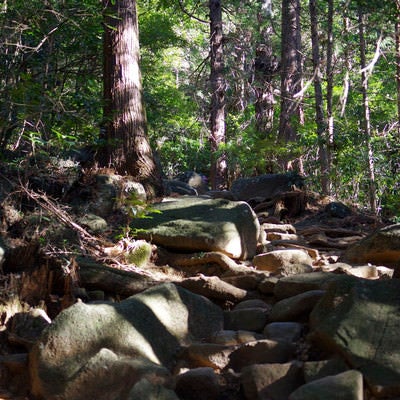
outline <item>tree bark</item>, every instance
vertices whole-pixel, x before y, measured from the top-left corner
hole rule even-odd
[[[222,189],[226,188],[227,172],[227,164],[226,155],[223,149],[221,155],[221,147],[225,142],[225,88],[223,50],[223,38],[222,15],[221,0],[209,0],[210,18],[210,71],[211,93],[210,135],[211,162],[210,177],[210,181],[212,189]]]
[[[315,117],[317,129],[317,133],[319,144],[319,160],[321,171],[321,187],[323,195],[328,195],[330,191],[328,152],[327,127],[325,121],[321,80],[321,76],[320,63],[321,65],[318,33],[318,15],[316,5],[316,0],[310,0],[309,5],[311,28],[312,52],[312,59],[314,71],[314,91],[316,115]]]
[[[344,118],[350,87],[350,73],[348,72],[352,70],[352,58],[350,52],[346,46],[344,53],[345,61],[345,74],[343,82],[343,92],[340,98],[341,105],[341,109],[340,116]],[[343,21],[343,34],[348,36],[349,32],[349,26],[350,24],[348,16],[344,16]]]
[[[258,45],[256,49],[256,56],[254,68],[255,72],[255,82],[254,84],[256,97],[255,106],[256,129],[262,136],[266,137],[272,132],[274,119],[275,99],[273,80],[279,69],[279,64],[277,59],[273,54],[271,39],[272,33],[272,27],[267,27],[262,31],[263,42]]]
[[[161,174],[154,159],[147,135],[147,125],[145,109],[143,105],[141,76],[139,64],[139,38],[136,5],[136,0],[103,0],[105,29],[104,38],[104,127],[103,138],[106,145],[100,153],[99,162],[104,166],[113,167],[120,174],[130,174],[145,186],[147,194],[151,198],[163,195]]]
[[[330,195],[332,191],[332,178],[330,177],[332,170],[334,141],[335,143],[334,130],[333,105],[333,89],[334,85],[333,62],[334,39],[333,34],[333,23],[334,7],[333,0],[328,0],[328,11],[327,22],[328,26],[327,31],[328,38],[326,54],[326,78],[327,82],[326,97],[327,129],[327,159],[328,181],[327,183],[328,187],[328,194]]]
[[[397,96],[397,134],[400,139],[400,0],[396,0],[396,6],[397,12],[395,25],[395,29],[396,61],[396,76]]]
[[[301,97],[302,79],[302,64],[300,47],[301,47],[300,8],[300,0],[282,0],[282,23],[281,74],[281,106],[280,121],[278,139],[280,143],[296,142],[298,137],[296,125],[302,123]],[[289,169],[289,164],[286,159],[286,168]]]
[[[361,8],[359,8],[358,11],[359,35],[360,56],[361,78],[361,88],[363,99],[363,108],[364,118],[362,122],[366,144],[367,144],[367,160],[369,184],[369,199],[371,211],[375,213],[377,212],[376,185],[375,178],[374,155],[371,141],[372,137],[370,118],[370,113],[368,89],[368,71],[366,71],[366,51],[365,28],[365,17]]]

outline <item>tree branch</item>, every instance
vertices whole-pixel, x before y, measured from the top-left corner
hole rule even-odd
[[[375,65],[379,58],[380,54],[380,47],[383,39],[382,37],[382,33],[381,33],[377,43],[375,53],[370,63],[362,69],[361,68],[360,73],[368,72],[372,73],[372,71]]]
[[[183,0],[179,0],[179,5],[182,12],[191,18],[201,23],[205,24],[209,24],[209,21],[204,20],[196,16],[191,12],[187,11],[183,3]]]

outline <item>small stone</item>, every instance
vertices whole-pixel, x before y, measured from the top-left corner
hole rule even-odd
[[[234,310],[239,310],[257,308],[263,309],[267,311],[271,311],[271,305],[259,299],[248,299],[250,300],[246,300],[242,301],[235,305]]]
[[[228,365],[229,361],[229,357],[230,353],[234,350],[235,346],[228,346],[220,344],[208,343],[198,343],[190,345],[186,350],[186,354],[192,366],[199,367],[210,367],[214,369],[224,369]]]
[[[127,400],[138,400],[136,399],[145,400],[179,400],[179,399],[173,390],[167,388],[161,385],[152,383],[146,379],[142,379],[135,384],[129,393]]]
[[[265,222],[261,224],[261,228],[266,232],[276,232],[292,234],[296,234],[296,229],[293,225],[289,224],[283,224],[267,223]]]
[[[229,276],[222,276],[221,279],[225,282],[243,290],[256,290],[259,284],[264,278],[264,274],[247,272],[242,274]]]
[[[105,299],[105,295],[104,291],[100,290],[94,290],[92,291],[88,291],[88,294],[90,301],[104,301]]]
[[[273,322],[266,325],[263,332],[267,339],[292,343],[296,341],[300,338],[304,328],[301,323],[293,322]]]
[[[297,389],[289,396],[289,400],[308,400],[312,399],[331,400],[336,400],[339,398],[342,400],[363,400],[363,378],[361,373],[355,370],[350,370],[334,376],[328,376],[305,384]]]
[[[205,367],[206,368],[198,368],[192,369],[182,374],[177,376],[176,383],[176,389],[175,391],[180,400],[216,400],[221,390],[218,380],[218,378],[213,369]]]
[[[26,347],[29,350],[33,344],[37,341],[45,328],[51,324],[51,320],[44,310],[39,308],[35,308],[25,312],[18,312],[11,318],[8,324],[8,340],[12,343],[22,345]]]
[[[311,312],[316,304],[322,297],[326,292],[322,290],[313,290],[285,299],[281,300],[274,305],[269,316],[270,321],[288,321],[297,320],[303,317]]]
[[[328,360],[316,361],[309,361],[304,363],[303,370],[304,376],[306,383],[316,380],[320,379],[327,376],[334,375],[347,371],[349,369],[346,363],[340,358],[336,357]]]
[[[325,208],[325,212],[329,214],[332,217],[340,218],[344,218],[351,215],[352,213],[351,209],[347,206],[340,202],[330,202]]]
[[[224,325],[225,329],[232,330],[245,330],[257,332],[261,332],[267,323],[269,311],[267,309],[257,308],[239,309],[238,310],[226,311],[224,313]]]
[[[236,345],[248,342],[264,339],[264,336],[251,331],[237,330],[239,331],[229,330],[223,330],[218,332],[208,340],[212,343],[228,346]]]
[[[312,290],[321,290],[325,289],[334,281],[341,279],[340,275],[334,273],[320,272],[314,272],[310,273],[300,274],[280,278],[274,287],[274,296],[278,299],[282,299],[294,296]]]
[[[243,368],[240,381],[246,400],[264,399],[275,400],[287,399],[291,392],[292,392],[304,383],[302,376],[301,364],[297,362],[292,363],[272,364],[259,364],[253,365]]]
[[[274,294],[274,290],[275,286],[279,280],[279,278],[277,277],[266,277],[266,278],[262,280],[258,286],[258,290],[263,294],[267,294],[269,295]]]
[[[280,240],[295,241],[302,241],[302,238],[295,234],[282,233],[278,232],[268,232],[266,236],[266,239],[270,241]]]
[[[312,260],[308,253],[302,250],[296,249],[286,249],[282,250],[275,250],[267,253],[256,255],[253,259],[253,264],[257,269],[273,272],[283,269],[291,265],[303,265],[312,268]]]
[[[265,339],[254,342],[247,342],[231,353],[229,366],[236,371],[240,371],[245,367],[254,364],[279,363],[286,363],[292,359],[295,351],[295,346],[289,343],[274,341]]]
[[[199,275],[201,276],[190,278],[185,279],[178,284],[184,288],[189,290],[194,293],[210,298],[220,300],[237,302],[245,298],[247,294],[247,290],[240,289],[222,280],[218,276],[207,277],[209,276]]]

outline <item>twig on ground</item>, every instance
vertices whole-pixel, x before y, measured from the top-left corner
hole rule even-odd
[[[29,189],[25,186],[21,184],[21,188],[26,195],[33,200],[41,207],[57,217],[61,222],[68,226],[76,232],[77,232],[85,248],[88,246],[92,249],[102,254],[104,246],[110,245],[103,239],[96,237],[92,235],[85,229],[74,221],[68,213],[57,205],[55,202],[50,199],[44,194],[35,192]]]

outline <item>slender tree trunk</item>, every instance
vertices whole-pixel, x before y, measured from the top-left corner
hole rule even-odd
[[[296,125],[303,122],[301,106],[302,68],[302,63],[300,47],[301,41],[300,14],[300,0],[282,0],[282,18],[281,79],[281,108],[278,141],[282,143],[294,142],[298,139]],[[289,163],[285,160],[286,168],[289,168]]]
[[[320,55],[318,33],[318,17],[316,5],[316,0],[310,0],[309,4],[312,46],[312,59],[314,71],[314,89],[315,97],[316,119],[317,132],[319,143],[319,159],[321,171],[321,187],[323,195],[329,195],[330,189],[328,154],[327,127],[325,121],[323,100],[322,85],[321,86]]]
[[[247,106],[248,100],[247,88],[248,82],[248,67],[247,50],[252,45],[252,32],[248,29],[243,31],[240,35],[234,42],[233,54],[234,58],[232,69],[228,73],[232,78],[231,84],[233,89],[233,93],[230,97],[230,104],[226,106],[238,113],[242,113]],[[238,8],[238,12],[244,12],[246,9],[244,5],[240,1],[240,5]]]
[[[333,0],[328,0],[328,12],[327,21],[328,27],[327,32],[328,38],[326,56],[326,78],[327,82],[326,99],[327,123],[327,168],[328,176],[331,176],[333,160],[333,151],[335,138],[334,135],[333,101],[334,74],[333,73],[333,50],[334,46],[333,27],[333,21],[334,7]],[[330,177],[327,182],[328,186],[328,194],[331,194],[332,190],[332,180]]]
[[[344,118],[350,87],[350,75],[349,71],[351,71],[352,67],[352,58],[350,52],[346,46],[344,53],[345,61],[345,74],[343,82],[343,90],[342,94],[340,98],[341,105],[341,109],[340,116]],[[349,17],[344,15],[343,22],[343,32],[346,37],[349,33]]]
[[[211,161],[210,178],[211,187],[214,189],[222,189],[226,188],[227,174],[227,162],[225,153],[221,148],[225,141],[225,88],[223,50],[223,40],[222,17],[221,0],[209,0],[210,18],[210,67],[211,97],[210,132]]]
[[[235,96],[234,97],[232,106],[235,112],[243,112],[245,109],[247,104],[246,87],[244,78],[246,75],[246,56],[243,47],[238,46],[235,50],[235,67],[236,71],[232,72],[233,78],[234,92]],[[248,43],[248,37],[243,37],[242,43]]]
[[[255,110],[256,128],[259,133],[265,137],[270,135],[273,129],[275,102],[274,85],[273,80],[279,68],[279,63],[273,52],[271,37],[273,33],[271,26],[264,28],[262,34],[264,41],[258,45],[256,49],[256,57],[254,67],[254,85],[256,97],[255,106]]]
[[[396,75],[397,95],[397,130],[398,138],[400,138],[400,0],[396,0],[397,13],[396,17],[395,28],[395,33],[396,55]]]
[[[105,15],[104,56],[104,139],[106,146],[100,154],[100,163],[114,168],[120,174],[129,174],[143,184],[149,197],[152,198],[162,195],[162,184],[161,175],[154,160],[153,153],[148,140],[147,133],[146,113],[143,105],[141,75],[139,65],[139,41],[136,0],[103,0]]]
[[[400,0],[396,0],[396,6],[397,10],[395,26],[396,61],[396,74],[397,96],[397,144],[400,140]],[[399,163],[394,161],[394,166],[392,166],[392,170],[397,176],[400,172]],[[394,151],[394,155],[393,160],[400,160],[400,149]]]
[[[360,56],[361,76],[361,88],[363,99],[363,109],[364,115],[363,126],[365,138],[367,145],[367,161],[368,167],[369,189],[369,199],[371,211],[376,213],[377,209],[376,187],[375,176],[374,158],[372,145],[371,141],[372,137],[370,118],[370,112],[368,90],[368,71],[365,70],[366,64],[366,51],[365,28],[365,17],[361,8],[359,8],[358,11],[359,35]]]

